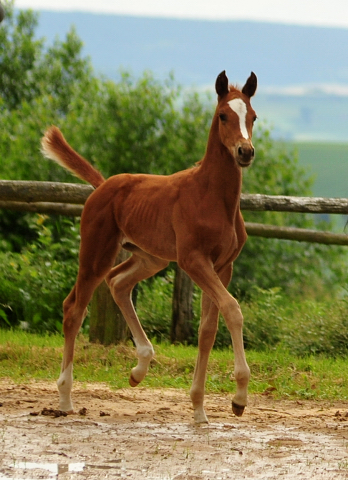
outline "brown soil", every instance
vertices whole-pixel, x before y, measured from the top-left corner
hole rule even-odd
[[[235,479],[348,479],[348,402],[278,401],[269,396],[251,396],[244,417],[238,418],[232,415],[229,395],[206,395],[206,409],[211,424],[196,427],[192,420],[192,413],[188,393],[177,390],[126,389],[114,391],[104,384],[83,385],[74,383],[74,396],[76,415],[60,416],[57,406],[57,393],[54,383],[37,383],[18,385],[2,380],[0,386],[0,479],[77,479],[128,478],[137,480],[177,479]]]

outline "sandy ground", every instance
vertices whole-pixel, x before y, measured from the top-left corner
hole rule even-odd
[[[156,479],[235,479],[348,479],[348,403],[305,401],[276,401],[270,396],[251,396],[248,407],[243,417],[239,418],[232,415],[229,395],[206,395],[206,410],[210,420],[210,425],[194,426],[192,414],[188,393],[177,390],[126,389],[114,391],[105,385],[98,384],[84,385],[74,383],[75,415],[61,416],[54,410],[57,406],[57,393],[54,383],[34,383],[27,385],[17,385],[2,379],[0,387],[0,479],[102,479],[107,478]]]

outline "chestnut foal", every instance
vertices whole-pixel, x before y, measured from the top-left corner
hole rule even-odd
[[[249,167],[254,157],[254,148],[251,141],[253,124],[257,116],[249,103],[257,88],[257,78],[253,72],[241,90],[229,85],[226,75],[223,71],[217,78],[215,87],[218,97],[218,103],[212,122],[205,155],[195,167],[167,176],[136,174],[120,174],[106,179],[68,145],[59,129],[53,126],[47,130],[42,140],[42,151],[45,156],[57,162],[96,188],[87,200],[81,218],[81,241],[77,282],[63,304],[65,345],[60,377],[57,383],[60,396],[60,409],[73,413],[71,398],[73,361],[75,339],[86,313],[86,308],[96,287],[105,279],[130,328],[136,347],[138,359],[137,366],[132,369],[129,382],[133,387],[139,384],[146,375],[154,350],[139,321],[131,301],[131,293],[134,286],[167,266],[170,261],[175,261],[203,291],[201,321],[199,332],[199,349],[190,396],[193,404],[195,423],[208,422],[203,405],[208,358],[215,339],[220,311],[231,334],[235,358],[234,375],[238,386],[232,404],[233,413],[241,417],[247,402],[247,389],[250,373],[245,357],[242,332],[243,318],[238,302],[227,290],[232,274],[232,263],[241,251],[247,237],[240,209],[240,199],[243,167]],[[121,247],[133,253],[123,264],[112,267]]]

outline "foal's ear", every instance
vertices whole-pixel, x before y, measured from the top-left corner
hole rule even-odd
[[[257,78],[254,72],[251,72],[251,74],[247,80],[241,92],[250,98],[255,94],[257,87]]]
[[[219,97],[223,97],[229,93],[228,80],[225,71],[222,71],[218,76],[216,80],[215,86],[216,92],[217,93]]]

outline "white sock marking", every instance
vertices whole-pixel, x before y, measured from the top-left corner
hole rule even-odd
[[[239,118],[240,128],[242,135],[245,139],[249,139],[249,135],[246,126],[246,120],[247,108],[245,103],[242,99],[238,98],[236,98],[228,102],[229,105],[232,110],[237,114]]]
[[[73,380],[73,366],[72,361],[65,370],[61,373],[57,383],[60,399],[60,409],[64,411],[69,411],[74,410],[71,401],[71,392]]]

